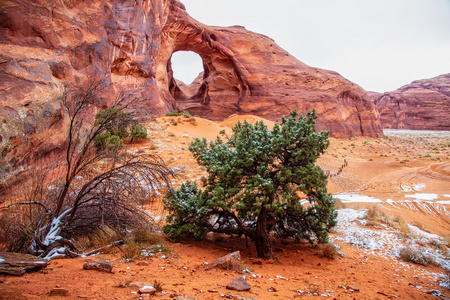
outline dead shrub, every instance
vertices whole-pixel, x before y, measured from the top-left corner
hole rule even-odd
[[[339,198],[338,200],[336,200],[335,204],[335,208],[336,210],[345,209],[347,208],[347,205],[340,200]]]
[[[153,285],[153,286],[156,290],[158,292],[162,292],[163,290],[163,284],[162,282],[155,279]]]
[[[110,227],[103,225],[98,230],[87,236],[90,242],[88,247],[96,249],[104,247],[124,238],[124,235],[118,231]],[[77,241],[82,240],[85,236],[80,236],[77,240]],[[103,252],[108,251],[110,252],[112,250],[106,250],[112,248],[108,248],[103,251]]]
[[[447,235],[445,238],[445,243],[448,248],[450,248],[450,235]]]
[[[42,182],[49,176],[49,168],[37,168],[30,171],[21,187],[17,192],[12,194],[0,209],[0,245],[0,251],[13,252],[26,252],[34,240],[38,232],[40,227],[48,222],[48,218],[47,214],[49,210],[47,198],[51,196],[49,190],[45,188]]]
[[[414,221],[410,224],[412,225],[422,230],[422,231],[429,232],[431,232],[426,228],[418,221]]]
[[[153,228],[147,224],[140,224],[131,230],[131,237],[128,238],[132,240],[135,242],[142,244],[152,245],[156,244],[161,243],[163,239],[162,238],[161,236],[157,234]]]
[[[122,258],[128,260],[134,260],[140,258],[142,253],[143,247],[143,245],[132,240],[126,240],[125,245],[121,248],[122,254]]]
[[[331,260],[334,260],[338,255],[338,249],[336,245],[329,243],[319,246],[321,251],[319,254],[320,257],[325,257]]]
[[[367,222],[366,225],[369,226],[375,226],[373,227],[379,226],[381,222],[386,222],[386,221],[388,218],[385,213],[381,210],[380,210],[378,206],[374,205],[368,208],[368,211],[366,217]]]
[[[32,243],[33,239],[33,234],[34,233],[30,232],[31,227],[27,218],[21,213],[22,209],[20,208],[10,208],[12,209],[3,210],[0,216],[0,240],[2,241],[0,244],[0,252],[25,252],[26,248]]]
[[[411,232],[408,225],[405,220],[398,216],[394,219],[394,221],[391,227],[395,228],[394,229],[398,230],[398,236],[401,238],[405,239],[409,239],[410,238],[410,234]]]
[[[188,122],[195,126],[197,126],[197,122],[195,118],[194,117],[190,117],[187,121]]]
[[[406,262],[410,262],[426,266],[430,265],[435,266],[439,265],[434,261],[434,259],[433,258],[421,252],[421,251],[410,246],[408,246],[400,249],[400,259]]]

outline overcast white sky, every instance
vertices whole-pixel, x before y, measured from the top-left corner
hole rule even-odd
[[[207,25],[222,26],[241,25],[252,31],[266,35],[274,39],[276,43],[300,60],[308,65],[336,71],[346,78],[358,84],[368,91],[384,92],[394,90],[415,80],[433,77],[450,72],[450,0],[374,0],[370,1],[356,0],[182,0],[188,12],[195,19]],[[202,66],[199,58],[197,69],[181,59],[172,59],[175,71],[175,76],[189,84],[191,79],[185,79],[183,74],[197,75]],[[186,65],[184,72],[179,70],[179,60],[184,61]],[[193,59],[187,59],[193,64]]]

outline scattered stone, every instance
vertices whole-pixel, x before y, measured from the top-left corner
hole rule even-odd
[[[251,262],[253,263],[251,264],[258,265],[263,265],[263,264],[262,260],[255,260]]]
[[[148,294],[153,295],[157,292],[155,288],[152,286],[145,286],[139,289],[139,291],[140,294]]]
[[[188,296],[177,296],[173,299],[178,300],[197,300],[196,298]]]
[[[238,300],[259,300],[251,297],[245,297],[233,295],[226,295],[226,297],[231,299]]]
[[[434,296],[441,297],[439,296],[444,296],[441,291],[434,289],[426,291],[426,293]]]
[[[358,292],[361,290],[357,287],[353,286],[347,286],[347,289],[354,292]]]
[[[275,287],[270,287],[269,290],[269,292],[277,292],[277,288]]]
[[[241,262],[240,253],[241,252],[237,251],[222,257],[215,261],[210,264],[206,265],[206,269],[217,268],[226,270],[241,271],[242,271],[242,266]]]
[[[139,288],[139,289],[144,287],[147,286],[151,286],[150,284],[142,282],[133,282],[128,285],[131,288]]]
[[[38,258],[34,256],[27,254],[14,253],[6,252],[0,252],[0,274],[4,274],[11,275],[20,276],[24,274],[30,270],[38,270],[43,268],[47,266],[48,262],[44,261],[42,258]]]
[[[84,269],[89,270],[96,270],[104,272],[112,273],[112,270],[113,266],[111,262],[104,260],[86,260],[86,262],[83,266]]]
[[[50,296],[67,296],[69,295],[69,291],[65,288],[56,287],[58,288],[53,288],[50,292]]]
[[[136,265],[141,266],[149,266],[149,263],[146,261],[140,261],[136,263],[138,264]]]
[[[226,287],[228,289],[240,291],[247,291],[251,289],[251,286],[247,281],[245,276],[241,276],[231,281]]]

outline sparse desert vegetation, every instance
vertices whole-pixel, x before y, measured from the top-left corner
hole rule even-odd
[[[199,266],[239,249],[252,289],[245,295],[258,299],[283,298],[303,296],[314,297],[323,293],[338,298],[352,297],[361,298],[404,295],[408,298],[436,297],[427,293],[438,292],[448,295],[448,265],[449,241],[444,204],[434,203],[443,199],[416,201],[405,196],[433,191],[440,195],[447,194],[441,184],[445,181],[444,167],[448,160],[446,152],[434,153],[433,144],[449,143],[443,138],[408,139],[393,137],[374,139],[356,137],[351,140],[330,139],[330,146],[317,163],[334,175],[346,159],[350,163],[339,176],[329,178],[328,188],[333,193],[349,193],[367,195],[366,201],[381,201],[376,203],[358,202],[356,196],[350,200],[337,200],[338,224],[330,233],[330,243],[320,247],[287,239],[273,242],[275,260],[259,260],[252,242],[242,237],[219,234],[211,235],[201,242],[185,239],[174,242],[146,227],[130,230],[127,234],[105,227],[89,236],[73,240],[77,247],[85,252],[106,246],[118,240],[124,242],[103,249],[98,257],[112,261],[115,266],[115,275],[99,273],[94,274],[81,270],[85,259],[61,260],[52,261],[44,274],[35,272],[13,280],[18,283],[25,279],[31,289],[26,293],[44,296],[57,285],[68,286],[72,297],[92,295],[95,286],[102,288],[104,295],[119,295],[133,299],[138,297],[129,286],[137,281],[143,281],[154,287],[162,285],[161,300],[176,295],[187,295],[197,299],[222,298],[219,294],[234,295],[224,287],[236,274],[230,271],[202,270]],[[172,116],[153,120],[145,124],[149,138],[142,143],[127,145],[127,152],[141,154],[154,154],[160,156],[177,176],[172,182],[175,188],[188,179],[200,185],[207,173],[204,168],[198,165],[188,148],[194,139],[205,137],[212,142],[222,129],[231,137],[231,126],[220,124],[199,118],[194,123],[184,116]],[[164,224],[164,214],[161,203],[162,193],[153,201],[142,206],[153,217],[155,225]],[[442,159],[434,161],[419,154],[428,152]],[[84,280],[97,282],[93,285],[78,286]],[[74,278],[60,283],[69,272]],[[410,159],[407,163],[401,163],[400,159]],[[127,288],[115,288],[124,284]],[[7,277],[5,283],[12,281]]]

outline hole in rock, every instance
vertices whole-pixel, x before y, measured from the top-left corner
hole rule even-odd
[[[198,77],[200,73],[204,71],[203,62],[202,58],[196,53],[191,51],[179,51],[172,54],[171,62],[173,73],[173,77],[178,80],[182,81],[186,85],[190,85]]]

